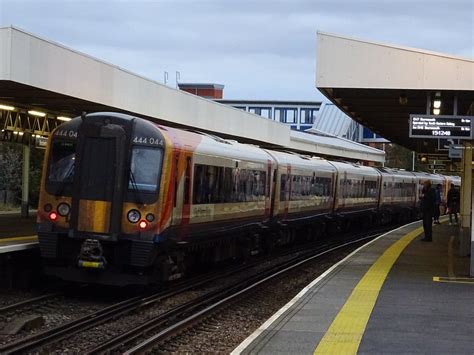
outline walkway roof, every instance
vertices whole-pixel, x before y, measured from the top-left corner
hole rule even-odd
[[[443,104],[441,114],[453,114],[453,96],[458,95],[458,114],[462,115],[473,114],[474,90],[474,63],[472,59],[462,58],[434,52],[355,39],[327,33],[317,33],[317,55],[316,86],[327,98],[354,119],[383,137],[419,152],[435,152],[437,145],[437,140],[409,139],[408,123],[410,114],[423,114],[427,112],[427,96],[434,92],[441,92]],[[400,97],[406,96],[407,101],[405,105]]]
[[[293,143],[289,126],[172,88],[53,42],[38,37],[13,27],[0,28],[0,103],[10,104],[23,110],[37,109],[46,112],[50,115],[75,116],[83,112],[106,111],[115,111],[134,114],[160,123],[181,127],[189,127],[245,142],[249,142],[268,147],[275,147],[301,150],[316,154],[322,154],[314,144]],[[349,159],[365,159],[379,162],[384,160],[384,153],[379,151],[346,152],[338,150],[338,145],[334,144],[329,154]]]

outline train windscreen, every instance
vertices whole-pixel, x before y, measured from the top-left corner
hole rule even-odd
[[[76,150],[76,144],[72,142],[62,141],[58,140],[53,143],[52,147],[52,151],[50,156],[48,178],[49,182],[56,183],[72,183],[74,174],[74,170]]]
[[[159,178],[161,174],[161,170],[163,157],[163,153],[162,149],[151,147],[135,146],[132,150],[131,164],[128,188],[132,191],[137,189],[139,192],[152,193],[156,193],[159,186]]]

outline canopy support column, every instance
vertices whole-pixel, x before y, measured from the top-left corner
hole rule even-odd
[[[22,192],[21,211],[21,215],[24,219],[29,217],[29,183],[30,161],[30,151],[31,149],[29,144],[25,144],[23,147],[23,156],[22,179]]]

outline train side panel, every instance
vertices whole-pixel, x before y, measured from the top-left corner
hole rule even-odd
[[[336,169],[326,160],[307,157],[283,152],[269,151],[276,161],[278,167],[277,174],[274,197],[275,201],[274,216],[279,223],[288,223],[305,224],[310,223],[319,216],[331,214],[334,202],[334,184]]]
[[[335,213],[344,214],[377,209],[379,203],[380,185],[381,175],[376,169],[349,163],[335,162],[330,163],[337,169],[337,193],[335,205]]]
[[[227,141],[210,136],[202,135],[201,140],[192,150],[192,159],[188,168],[176,180],[175,206],[169,228],[162,233],[170,240],[191,242],[195,239],[212,238],[218,234],[240,229],[242,233],[246,229],[267,223],[270,218],[271,197],[274,161],[270,155],[258,147],[240,144],[233,141]],[[182,142],[187,140],[185,136],[192,133],[188,132],[181,134],[179,130],[167,129],[176,136],[174,143],[180,150],[188,148]]]
[[[416,205],[416,193],[417,183],[415,175],[409,172],[386,168],[381,168],[380,171],[382,175],[382,179],[380,199],[380,205],[382,208],[392,206],[404,207],[409,208],[414,208]]]

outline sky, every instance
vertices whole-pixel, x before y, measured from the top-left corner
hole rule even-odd
[[[218,83],[225,85],[224,99],[301,100],[322,100],[322,96],[315,87],[316,53],[316,31],[333,33],[368,40],[378,41],[474,58],[474,0],[241,0],[0,0],[0,27],[12,25],[162,83],[165,70],[169,75],[168,85],[176,86],[176,71],[180,71],[180,82]]]

